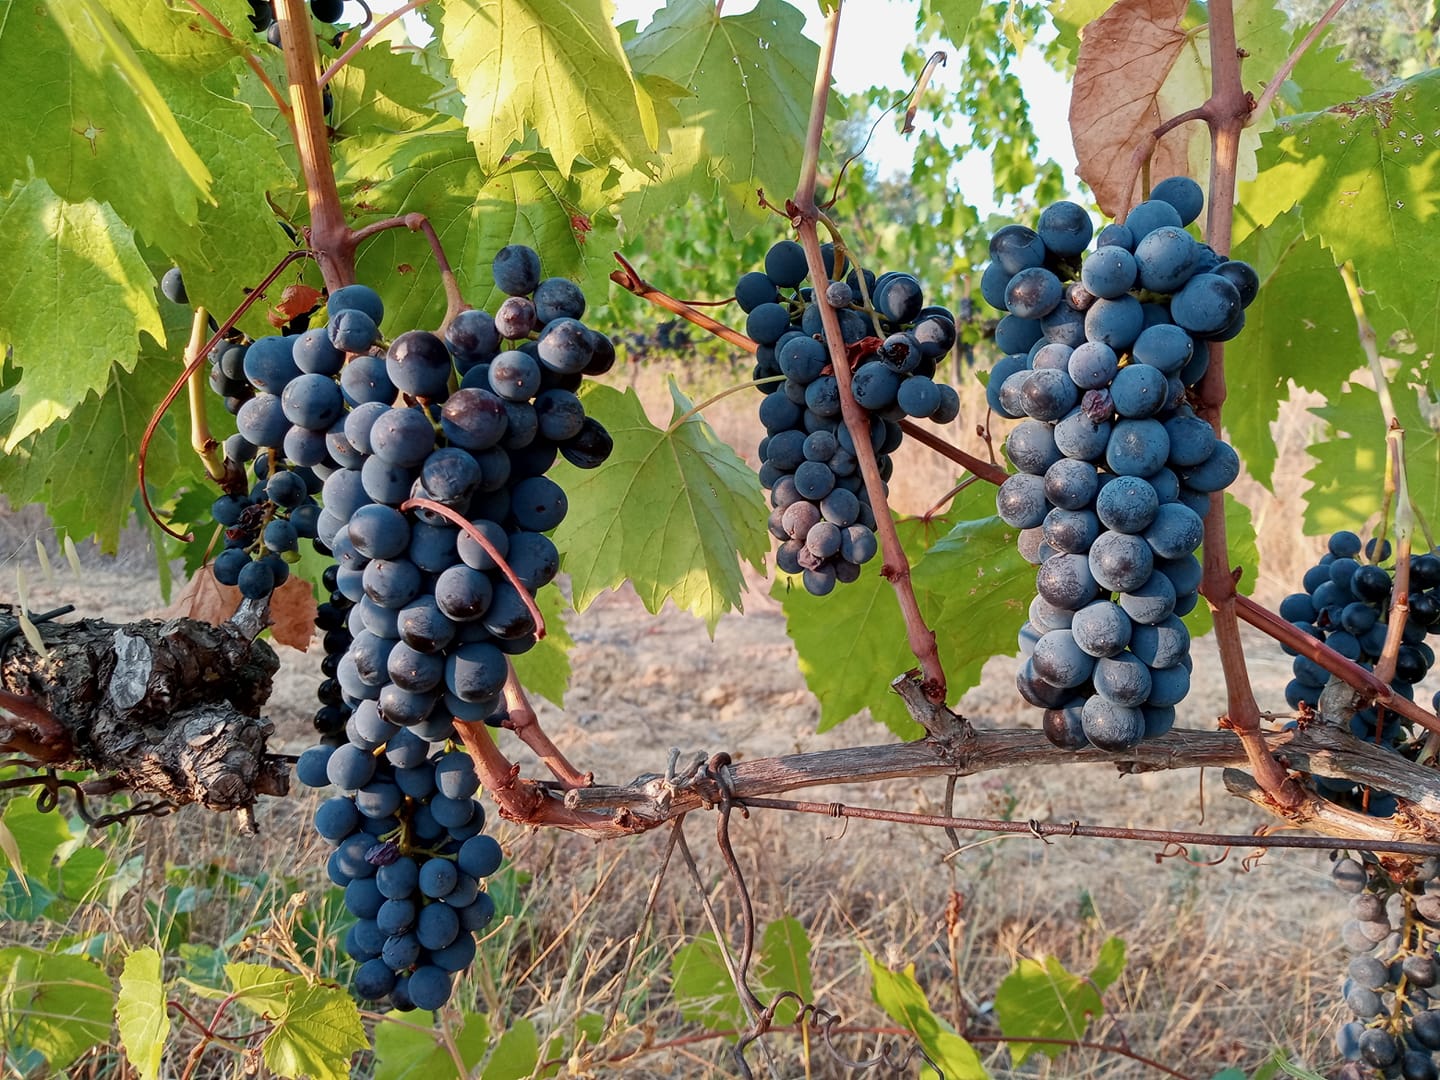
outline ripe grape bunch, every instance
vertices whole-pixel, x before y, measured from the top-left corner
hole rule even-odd
[[[1190,683],[1189,633],[1180,618],[1195,607],[1202,569],[1196,556],[1209,503],[1238,475],[1239,457],[1190,406],[1187,391],[1201,380],[1209,363],[1205,342],[1229,340],[1239,332],[1259,284],[1252,267],[1221,258],[1184,228],[1199,216],[1204,196],[1195,181],[1178,176],[1161,182],[1121,223],[1104,226],[1087,255],[1094,227],[1082,207],[1063,201],[1041,211],[1037,229],[1007,224],[990,239],[991,262],[981,279],[983,297],[1007,313],[996,326],[996,344],[1005,355],[992,368],[987,389],[988,404],[1002,417],[1022,420],[1007,436],[1004,450],[1017,470],[998,489],[997,513],[1020,533],[1020,550],[1037,570],[1037,594],[1020,635],[1019,692],[1044,711],[1044,731],[1059,747],[1122,750],[1169,730]]]
[[[804,285],[810,273],[802,246],[783,239],[767,252],[763,270],[741,275],[735,298],[747,315],[747,334],[758,343],[755,377],[764,396],[758,413],[767,433],[759,447],[761,484],[771,491],[770,532],[780,543],[775,562],[784,573],[801,575],[805,589],[818,597],[858,578],[861,565],[876,555],[875,516],[859,470],[852,435],[841,417],[840,387],[832,369],[815,288]],[[898,421],[907,416],[948,424],[959,415],[959,397],[952,387],[934,381],[937,362],[956,344],[955,317],[945,308],[925,305],[921,283],[908,273],[851,270],[844,279],[826,283],[823,300],[835,309],[853,369],[852,394],[869,418],[869,435],[883,482],[889,479],[902,434]],[[834,245],[822,246],[828,278],[836,273]]]
[[[528,651],[538,639],[533,596],[558,574],[559,555],[548,535],[567,514],[566,493],[545,474],[559,455],[579,468],[599,467],[613,449],[609,435],[575,396],[585,374],[601,374],[615,362],[610,340],[582,323],[586,298],[570,280],[542,277],[536,252],[515,244],[495,256],[494,281],[507,296],[496,312],[462,310],[440,336],[424,331],[402,332],[382,347],[383,303],[366,285],[345,286],[327,297],[328,324],[298,334],[261,337],[244,348],[242,374],[251,391],[235,413],[239,433],[226,442],[228,472],[250,463],[254,486],[215,502],[228,544],[214,562],[215,577],[260,600],[277,584],[269,569],[288,566],[301,536],[335,559],[323,578],[331,596],[316,612],[326,654],[315,722],[322,743],[306,751],[297,770],[303,783],[342,790],[317,810],[315,829],[335,847],[327,869],[358,921],[346,940],[359,997],[433,1010],[449,999],[453,973],[467,967],[476,950],[473,935],[494,911],[479,882],[499,865],[499,847],[485,835],[473,762],[453,746],[455,722],[501,724],[510,656]]]
[[[1339,1075],[1344,1080],[1397,1076],[1409,1080],[1437,1080],[1436,1052],[1440,1052],[1440,968],[1440,859],[1425,859],[1412,879],[1400,884],[1368,855],[1363,863],[1349,857],[1338,859],[1332,870],[1333,883],[1350,896],[1350,918],[1342,925],[1341,938],[1352,955],[1341,993],[1353,1018],[1341,1025],[1336,1036],[1337,1049],[1348,1062]]]
[[[1379,662],[1390,630],[1395,568],[1383,565],[1391,559],[1392,547],[1388,541],[1373,539],[1363,545],[1356,533],[1341,530],[1329,538],[1325,555],[1303,577],[1304,591],[1287,596],[1279,606],[1280,615],[1298,628],[1369,671]],[[1406,617],[1396,655],[1392,688],[1403,697],[1414,701],[1414,687],[1423,681],[1435,662],[1435,651],[1425,638],[1440,631],[1440,553],[1430,552],[1410,558]],[[1347,720],[1353,736],[1415,758],[1425,732],[1412,731],[1398,715],[1388,713],[1383,720],[1374,706],[1356,710]],[[1317,662],[1287,646],[1285,651],[1294,657],[1286,698],[1291,708],[1318,707],[1330,676]],[[1397,806],[1393,794],[1358,789],[1352,784],[1317,776],[1316,783],[1328,794],[1377,816],[1390,816]],[[1430,703],[1440,709],[1439,692]]]

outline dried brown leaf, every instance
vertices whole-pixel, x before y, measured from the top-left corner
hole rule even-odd
[[[1158,95],[1183,47],[1186,35],[1179,25],[1188,7],[1188,0],[1119,0],[1107,12],[1084,29],[1076,65],[1069,116],[1079,175],[1091,188],[1102,211],[1119,218],[1136,201],[1138,172],[1131,161],[1135,151],[1164,120],[1158,104]],[[1184,125],[1161,139],[1153,155],[1151,175],[1156,178],[1189,173],[1187,151],[1188,131]]]
[[[233,586],[223,586],[215,579],[212,567],[207,564],[194,575],[171,605],[160,614],[166,618],[189,618],[217,625],[224,623],[235,613],[242,599],[239,589]]]
[[[306,652],[313,636],[317,605],[312,586],[308,581],[292,575],[273,593],[270,602],[271,631],[274,641]]]

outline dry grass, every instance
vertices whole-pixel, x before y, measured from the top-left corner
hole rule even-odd
[[[1231,1065],[1254,1068],[1276,1047],[1316,1069],[1332,1068],[1341,906],[1325,879],[1325,860],[1313,854],[1273,852],[1244,874],[1237,855],[1215,867],[1156,859],[1153,847],[1099,841],[1007,839],[976,844],[948,859],[944,835],[875,822],[843,822],[759,812],[732,827],[761,925],[790,915],[806,927],[818,1004],[859,1026],[891,1024],[871,1000],[865,951],[896,968],[912,962],[937,1014],[979,1036],[996,1034],[991,1003],[1000,981],[1018,958],[1055,953],[1071,970],[1087,970],[1106,936],[1124,937],[1130,959],[1093,1034],[1199,1078]],[[626,986],[617,982],[665,844],[664,833],[600,846],[578,837],[501,825],[497,831],[525,883],[520,916],[495,931],[459,997],[471,1008],[534,1021],[542,1037],[572,1033],[577,1016],[606,1012],[619,993],[621,1028],[566,1075],[642,1077],[734,1077],[730,1037],[665,1045],[703,1032],[675,1009],[669,967],[676,950],[707,928],[693,884],[677,859],[670,867]],[[713,643],[692,619],[669,611],[652,620],[629,593],[619,593],[574,618],[576,682],[565,714],[545,706],[546,727],[580,763],[611,782],[663,767],[666,746],[760,755],[879,738],[863,719],[817,737],[817,707],[796,670],[779,611],[762,593],[747,599],[748,615],[724,619]],[[195,810],[113,831],[106,842],[142,863],[146,881],[114,907],[84,906],[65,927],[6,926],[0,944],[67,930],[105,931],[134,945],[160,939],[148,901],[160,896],[160,882],[203,884],[273,876],[267,887],[217,889],[190,917],[190,941],[218,946],[245,926],[260,928],[291,887],[323,892],[322,850],[305,821],[319,796],[308,792],[264,810],[259,842],[238,838],[228,821]],[[1099,766],[1051,775],[1025,770],[962,782],[956,813],[1185,827],[1203,820],[1195,776],[1120,777]],[[1297,503],[1305,430],[1294,402],[1279,429],[1281,500],[1249,487],[1241,494],[1261,511],[1264,599],[1280,596],[1314,555],[1316,541],[1300,539]],[[92,570],[81,583],[59,569],[53,584],[38,580],[31,561],[33,603],[74,602],[87,614],[126,620],[159,603],[141,551],[128,547],[119,564],[86,555]],[[1115,1054],[1080,1049],[1011,1069],[1004,1051],[979,1043],[993,1076],[1148,1078],[1156,1072]],[[282,747],[305,746],[317,659],[286,651],[286,673],[272,706]],[[713,816],[688,823],[703,885],[732,941],[740,926],[736,896],[713,845]],[[897,465],[896,504],[920,513],[954,482],[951,466],[912,448]],[[943,783],[895,781],[826,791],[820,798],[930,812],[942,809]],[[1033,722],[1014,702],[1009,661],[997,660],[960,707],[990,724]],[[807,1065],[799,1037],[784,1033],[769,1040],[779,1077],[859,1076],[816,1048]],[[753,394],[730,398],[708,414],[721,435],[754,456]],[[1191,722],[1219,712],[1219,668],[1200,648]],[[1241,832],[1259,823],[1253,807],[1227,802],[1214,783],[1204,825]],[[43,521],[29,512],[0,519],[0,553],[21,549]],[[952,436],[983,452],[973,430],[980,398],[971,390]],[[1274,693],[1283,660],[1259,645],[1256,666],[1262,688]],[[657,419],[669,414],[659,378],[646,371],[639,388]],[[852,1036],[842,1043],[847,1055],[872,1054],[876,1037]],[[234,1067],[216,1053],[213,1076]]]

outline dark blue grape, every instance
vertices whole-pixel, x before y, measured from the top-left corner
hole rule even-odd
[[[1145,737],[1145,717],[1140,709],[1117,704],[1097,694],[1087,699],[1081,713],[1083,732],[1089,741],[1102,750],[1116,752],[1132,749]],[[1098,663],[1108,663],[1103,660]]]
[[[426,331],[415,330],[402,333],[393,340],[386,354],[386,370],[392,384],[403,393],[426,399],[443,399],[448,391],[448,382],[453,370],[452,358],[444,342],[437,336]]]
[[[1096,298],[1113,299],[1124,296],[1137,280],[1137,267],[1135,258],[1130,251],[1118,246],[1100,247],[1087,257],[1082,265],[1081,280],[1086,290]]]
[[[529,246],[515,244],[504,247],[495,256],[492,262],[492,273],[496,287],[509,296],[525,296],[535,291],[540,282],[541,264],[539,255]]]
[[[1045,208],[1040,214],[1036,230],[1045,247],[1055,254],[1065,257],[1073,257],[1083,252],[1093,236],[1093,225],[1087,212],[1077,204],[1067,201],[1059,201]]]
[[[1162,180],[1152,188],[1151,199],[1171,204],[1179,216],[1181,225],[1187,225],[1197,219],[1203,207],[1203,191],[1198,183],[1189,177],[1183,176],[1172,176]]]

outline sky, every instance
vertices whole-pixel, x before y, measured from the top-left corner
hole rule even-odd
[[[910,85],[900,60],[906,50],[914,46],[915,0],[853,0],[843,9],[834,73],[838,91],[848,94],[860,92],[875,84],[903,91]],[[1035,49],[1020,60],[1018,72],[1032,107],[1031,118],[1040,141],[1041,153],[1058,161],[1072,185],[1075,163],[1068,132],[1069,85],[1045,64]],[[910,172],[911,148],[894,124],[881,123],[865,155],[885,175]],[[981,155],[973,154],[960,164],[954,179],[967,200],[983,215],[998,209],[993,202],[989,163]],[[662,3],[651,0],[614,0],[619,21],[637,20],[642,29]],[[932,92],[956,92],[960,81],[957,56],[952,55],[948,64],[936,71],[931,81]],[[791,0],[807,14],[806,35],[818,41],[824,27],[818,0]],[[740,14],[754,7],[756,0],[725,0],[724,14]],[[378,12],[392,10],[404,0],[373,0],[372,7]],[[411,34],[425,31],[417,16],[406,17]],[[347,17],[360,17],[358,5],[348,4]],[[923,113],[916,124],[925,123]]]

